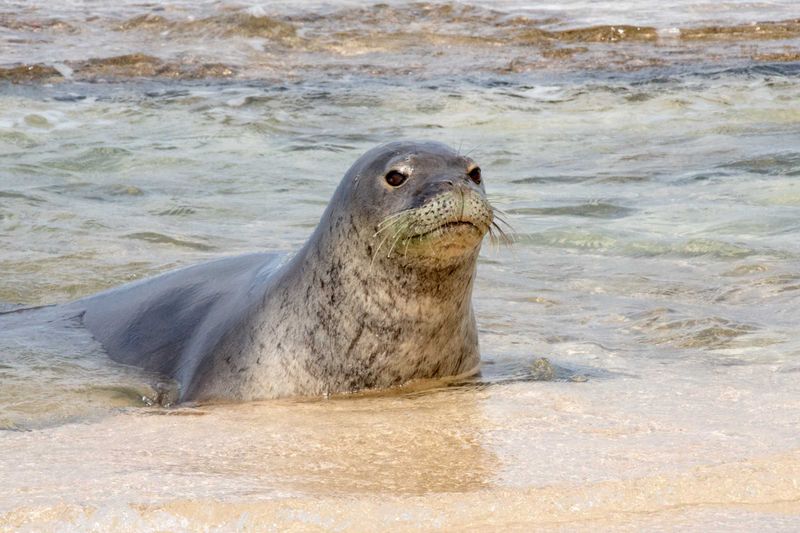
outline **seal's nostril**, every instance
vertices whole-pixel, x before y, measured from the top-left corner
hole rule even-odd
[[[453,181],[448,179],[449,180],[445,180],[445,184],[446,183],[451,186],[455,185],[454,184]]]
[[[467,174],[472,181],[476,184],[480,185],[480,184],[482,180],[481,173],[481,169],[478,167],[474,167],[474,168],[467,173]]]

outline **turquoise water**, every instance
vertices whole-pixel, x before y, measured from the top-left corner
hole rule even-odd
[[[528,516],[528,526],[596,520],[599,525],[732,524],[790,528],[797,513],[797,455],[800,288],[800,36],[791,2],[648,5],[579,3],[405,4],[365,8],[341,2],[267,6],[220,3],[9,4],[2,23],[3,65],[34,64],[50,68],[42,77],[10,73],[0,89],[0,299],[7,307],[65,302],[112,286],[198,261],[257,250],[295,251],[309,235],[343,173],[362,152],[377,144],[403,138],[439,140],[466,152],[481,165],[489,197],[515,230],[512,247],[485,245],[474,295],[487,385],[332,402],[284,402],[165,411],[147,408],[148,376],[108,364],[98,346],[77,331],[63,337],[35,327],[0,333],[0,480],[0,521],[81,528],[94,518],[106,530],[128,523],[173,529],[248,524],[358,526],[360,516],[379,524],[404,515],[403,527],[510,526],[523,509],[546,500],[556,503]],[[491,519],[453,512],[474,494],[498,507]],[[556,365],[556,382],[521,379],[539,356]],[[336,515],[339,498],[352,503],[354,523]],[[185,501],[213,499],[208,516]],[[152,444],[162,438],[179,443],[173,452]],[[592,29],[603,24],[640,25],[634,29]],[[287,515],[281,498],[289,498],[297,513]],[[394,499],[390,511],[380,505],[378,495]],[[658,491],[662,481],[672,488],[670,498]],[[619,519],[627,511],[649,518]],[[142,57],[95,61],[135,53]]]

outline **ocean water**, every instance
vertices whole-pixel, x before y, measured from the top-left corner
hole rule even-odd
[[[0,17],[0,309],[60,303],[180,266],[247,251],[295,251],[311,233],[341,176],[361,153],[379,143],[405,138],[439,140],[470,154],[481,166],[490,200],[515,230],[512,246],[483,245],[474,297],[483,363],[480,379],[452,385],[430,383],[345,397],[164,408],[152,405],[152,376],[112,363],[80,328],[53,331],[17,316],[14,329],[0,330],[0,531],[434,530],[797,530],[800,525],[800,57],[800,11],[794,2],[405,2],[169,2],[5,2]]]

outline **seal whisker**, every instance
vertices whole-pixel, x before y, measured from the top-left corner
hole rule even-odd
[[[387,258],[390,257],[395,247],[398,242],[402,238],[402,234],[408,229],[408,224],[407,224],[400,228],[401,229],[396,232],[394,237],[395,239],[387,254]]]
[[[498,252],[500,248],[500,244],[498,240],[498,238],[493,232],[491,228],[490,227],[489,234],[489,244],[490,242],[492,252]]]
[[[389,216],[383,219],[378,225],[379,232],[386,226],[389,225],[393,222],[397,221],[399,218],[407,216],[411,214],[411,210],[404,210]]]
[[[467,157],[473,152],[481,147],[480,143],[479,145],[475,145],[474,147],[463,154],[466,158]]]
[[[509,223],[505,219],[510,215],[503,210],[492,205],[492,212],[493,218],[496,218],[509,227],[511,227]]]
[[[430,251],[431,255],[435,257],[436,256],[438,255],[436,249],[435,249],[430,241],[428,241],[427,244],[428,250]]]
[[[508,221],[504,218],[508,216],[504,211],[493,206],[492,220],[489,227],[489,233],[491,242],[499,244],[510,245],[515,241],[515,230]]]
[[[370,266],[370,271],[374,263],[375,259],[378,255],[379,251],[383,246],[386,242],[392,235],[391,233],[387,233],[380,242],[378,246],[374,251],[371,259]],[[401,219],[393,221],[393,223],[382,230],[381,231],[403,225],[405,221]],[[403,227],[397,232],[403,231]],[[393,234],[397,236],[397,233]]]
[[[498,244],[509,245],[513,244],[514,240],[513,235],[509,235],[496,221],[492,221],[489,230],[490,241],[494,244]]]
[[[373,235],[373,237],[376,237],[387,230],[392,228],[394,224],[395,223],[400,221],[392,221],[393,223],[379,229]]]
[[[380,234],[393,227],[393,225],[389,225],[379,230],[373,234],[373,238],[376,237],[378,237]]]

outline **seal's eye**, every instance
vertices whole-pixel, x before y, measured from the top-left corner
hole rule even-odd
[[[482,180],[481,175],[481,169],[478,167],[474,168],[468,172],[470,179],[477,184],[480,184]]]
[[[386,182],[393,187],[397,187],[401,185],[405,182],[408,177],[407,175],[395,170],[392,170],[387,173],[385,177]]]

